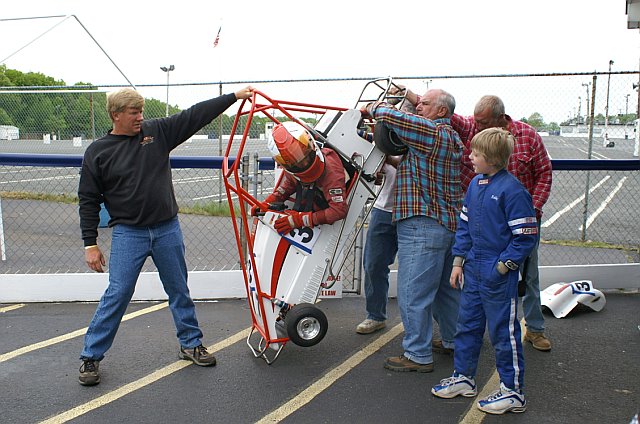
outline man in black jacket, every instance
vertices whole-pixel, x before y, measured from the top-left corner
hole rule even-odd
[[[101,299],[86,333],[82,353],[79,381],[81,385],[93,386],[100,382],[99,363],[112,344],[122,318],[134,292],[136,282],[146,258],[151,256],[158,270],[164,289],[167,294],[180,345],[179,357],[203,366],[214,366],[217,360],[201,343],[202,334],[196,317],[194,304],[189,294],[183,237],[177,217],[178,207],[173,190],[169,157],[170,152],[218,116],[239,99],[248,99],[254,91],[250,86],[236,92],[198,103],[190,108],[167,118],[143,121],[144,98],[133,89],[127,88],[110,94],[107,98],[107,110],[114,126],[108,134],[92,143],[85,152],[78,191],[80,223],[85,249],[85,260],[90,269],[104,273],[105,259],[97,243],[100,203],[104,202],[110,216],[109,226],[113,227],[109,269],[109,284]]]

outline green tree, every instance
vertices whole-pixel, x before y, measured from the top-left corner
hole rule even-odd
[[[11,118],[4,108],[0,108],[0,125],[13,125],[13,122]]]
[[[32,72],[24,73],[16,70],[6,69],[5,74],[11,83],[10,86],[28,86],[32,87],[43,86],[64,86],[67,84],[62,80],[56,80],[52,77],[47,76],[41,73]]]
[[[619,122],[624,125],[631,124],[636,118],[636,114],[634,113],[632,114],[622,114],[618,115]]]
[[[0,64],[0,86],[5,87],[11,86],[12,85],[10,80],[6,75],[6,69],[7,71],[6,65],[2,64]]]
[[[598,114],[594,116],[594,123],[599,125],[603,125],[605,122],[605,117],[602,113],[598,113]]]
[[[537,112],[535,112],[527,119],[527,123],[538,130],[542,130],[546,129],[546,127],[543,118],[541,114]]]

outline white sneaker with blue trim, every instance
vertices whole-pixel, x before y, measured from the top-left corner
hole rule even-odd
[[[500,389],[495,392],[486,398],[478,401],[477,406],[481,411],[492,414],[503,414],[507,412],[520,413],[526,411],[526,401],[524,395],[521,391],[514,390],[507,388],[501,381]]]
[[[474,379],[458,374],[454,372],[454,373],[451,377],[441,380],[439,384],[434,386],[431,390],[431,393],[437,397],[449,399],[460,395],[466,397],[473,397],[477,395],[477,387]]]

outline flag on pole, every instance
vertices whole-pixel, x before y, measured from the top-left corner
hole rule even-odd
[[[214,41],[213,46],[214,48],[218,46],[220,34],[221,28],[221,26],[220,25],[218,32]]]

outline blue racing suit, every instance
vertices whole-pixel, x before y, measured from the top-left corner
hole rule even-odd
[[[488,324],[490,339],[495,350],[496,367],[502,382],[510,389],[521,390],[523,386],[524,368],[520,327],[517,317],[517,287],[519,276],[518,268],[536,245],[538,230],[536,216],[530,195],[518,180],[504,169],[492,176],[476,175],[469,186],[460,215],[455,241],[452,251],[454,257],[464,257],[463,273],[464,279],[455,338],[454,369],[457,373],[470,377],[475,376],[485,328]]]

